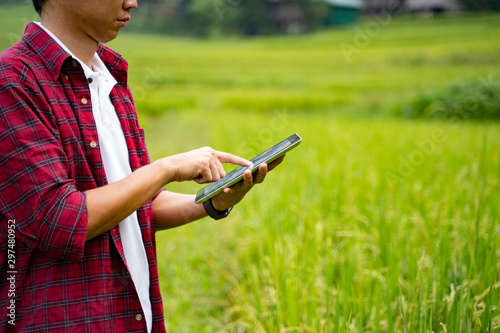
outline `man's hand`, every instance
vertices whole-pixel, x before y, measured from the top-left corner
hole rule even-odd
[[[252,188],[256,184],[262,183],[265,179],[268,172],[272,170],[282,162],[285,156],[283,156],[267,165],[266,163],[262,163],[254,174],[252,174],[251,170],[246,170],[243,176],[243,180],[230,187],[225,188],[221,193],[212,198],[212,204],[216,210],[223,211],[239,203],[243,198]]]
[[[177,178],[173,177],[171,181],[195,180],[199,183],[204,183],[217,180],[226,175],[224,170],[218,167],[218,163],[225,161],[246,166],[250,166],[251,162],[229,154],[215,151],[210,148],[203,148],[194,151],[165,158],[161,163],[173,165],[178,165],[182,170],[177,171]],[[196,220],[205,217],[207,214],[203,205],[194,203],[195,195],[183,194],[167,191],[163,191],[154,199],[152,204],[155,218],[155,224],[156,230],[162,230],[176,227]],[[255,184],[263,182],[268,172],[273,169],[282,162],[284,156],[267,165],[262,163],[253,175],[251,171],[247,170],[244,174],[243,180],[229,188],[225,188],[222,192],[212,198],[212,202],[216,210],[223,211],[239,203],[248,192]]]
[[[253,164],[249,161],[228,153],[217,151],[209,147],[206,147],[180,154],[167,157],[162,160],[165,170],[170,170],[165,173],[172,177],[167,182],[175,181],[179,182],[192,180],[200,184],[203,184],[217,181],[226,176],[222,163],[230,163],[247,167]]]
[[[201,184],[216,181],[226,175],[221,163],[231,163],[243,166],[250,166],[251,162],[228,153],[220,152],[206,147],[185,153],[166,157],[136,170],[132,174],[117,182],[101,187],[86,191],[88,216],[87,233],[87,239],[91,239],[109,230],[139,208],[152,197],[168,182],[193,180]],[[156,221],[166,220],[171,222],[167,226],[173,226],[188,222],[202,217],[206,214],[202,206],[198,207],[194,203],[194,197],[184,197],[180,202],[179,195],[174,197],[162,193],[161,200],[156,199],[154,207]],[[190,202],[184,201],[188,198]]]

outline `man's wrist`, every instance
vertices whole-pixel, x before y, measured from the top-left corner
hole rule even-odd
[[[228,204],[224,205],[224,201],[221,202],[220,198],[217,196],[214,197],[210,199],[215,210],[220,211],[224,211],[228,209],[227,205]]]
[[[229,209],[223,210],[221,211],[216,209],[213,204],[212,199],[210,199],[202,203],[207,214],[212,218],[216,220],[224,218],[228,216],[232,209],[232,207],[227,208]]]
[[[158,162],[160,163],[161,172],[163,176],[163,179],[164,185],[175,181],[175,177],[176,177],[175,173],[175,169],[173,165],[172,160],[170,157],[165,157],[157,161]]]

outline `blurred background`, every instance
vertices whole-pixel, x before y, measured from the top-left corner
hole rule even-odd
[[[249,158],[296,132],[303,137],[303,144],[289,153],[283,164],[237,206],[228,219],[215,222],[207,219],[156,235],[167,329],[171,332],[496,332],[500,330],[500,252],[499,248],[500,146],[500,0],[246,0],[139,0],[139,8],[132,12],[132,21],[110,45],[129,61],[129,82],[146,136],[152,160],[207,145]],[[20,39],[27,21],[39,20],[29,1],[0,1],[0,48],[4,50]],[[195,183],[167,184],[168,189],[191,194],[202,188]]]

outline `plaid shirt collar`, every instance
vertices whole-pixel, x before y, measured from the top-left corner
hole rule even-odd
[[[45,66],[55,81],[59,78],[64,64],[69,58],[73,59],[70,54],[63,49],[44,29],[34,22],[30,22],[26,27],[23,40],[35,53],[47,55],[41,58],[44,66]],[[113,77],[117,80],[119,85],[126,86],[127,80],[128,62],[122,58],[120,54],[104,45],[100,44],[97,53],[110,72]]]

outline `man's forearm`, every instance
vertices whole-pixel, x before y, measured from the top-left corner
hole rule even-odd
[[[207,216],[207,214],[202,204],[194,204],[195,196],[193,195],[176,193],[175,192],[163,191],[154,199],[152,204],[154,213],[156,231],[177,227]]]
[[[250,166],[251,162],[231,154],[214,150],[208,146],[192,151],[163,158],[139,169],[120,181],[98,188],[86,191],[88,216],[87,235],[87,241],[111,229],[139,208],[150,199],[166,184],[173,181],[195,181],[202,184],[213,182],[225,176],[225,172],[221,163],[230,163],[243,166]],[[194,204],[194,197],[170,192],[162,193],[153,201],[155,220],[161,229],[174,227],[207,216],[203,206]],[[214,207],[222,210],[232,206],[238,202],[248,190],[241,192],[230,190],[218,206],[214,201]],[[249,171],[246,188],[250,190],[252,183],[252,175]],[[262,181],[265,173],[258,177]],[[162,200],[158,200],[161,195]]]
[[[111,229],[139,208],[156,194],[164,185],[170,181],[168,178],[168,172],[165,172],[164,167],[160,161],[156,161],[135,171],[127,177],[117,182],[85,192],[87,197],[88,222],[87,227],[87,240],[91,239]]]

